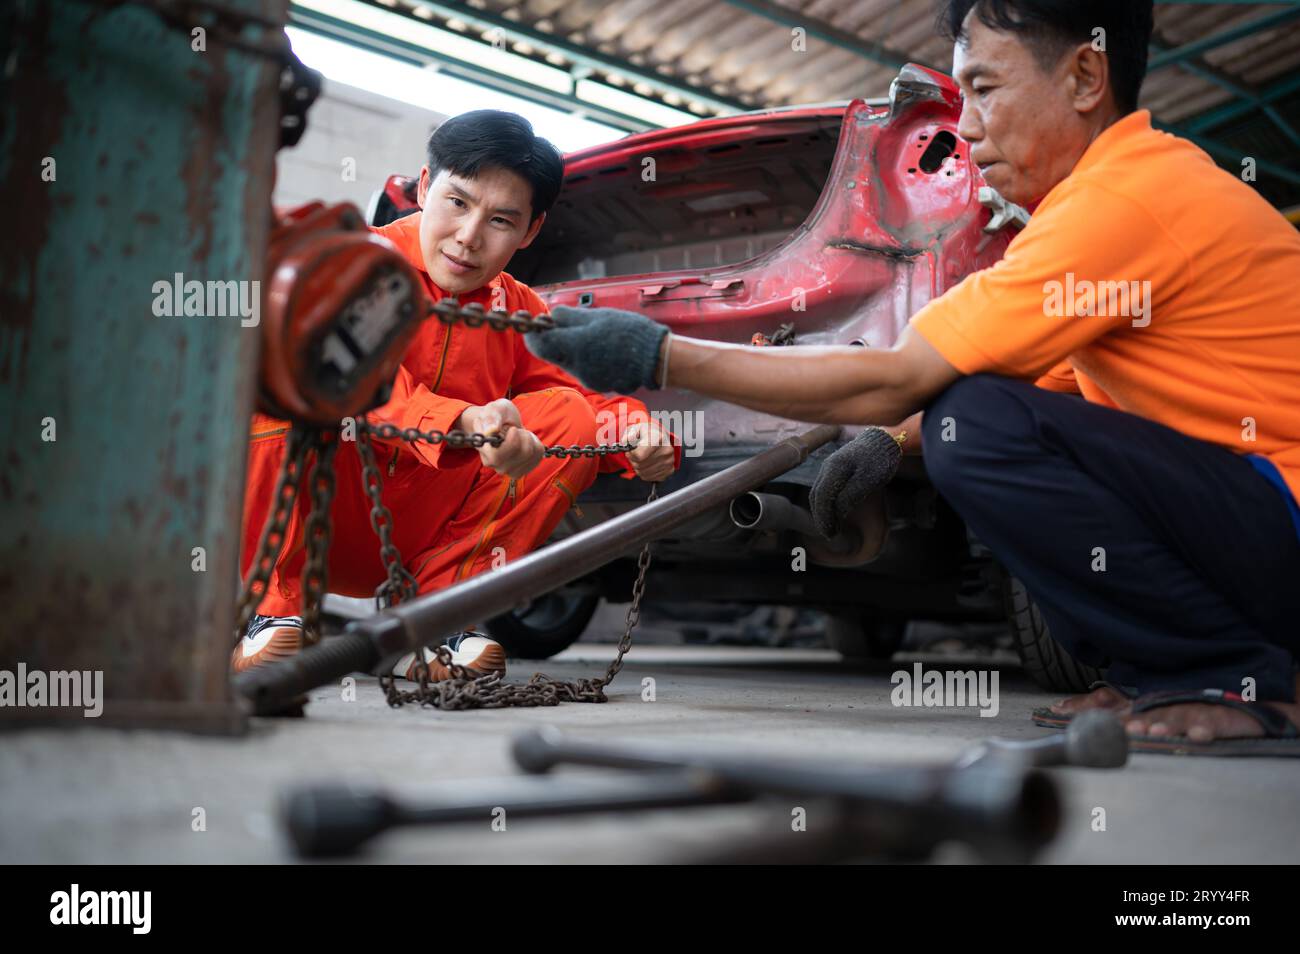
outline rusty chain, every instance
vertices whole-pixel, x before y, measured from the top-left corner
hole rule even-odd
[[[312,429],[295,425],[289,435],[273,495],[273,501],[247,578],[243,584],[236,610],[235,645],[239,643],[266,590],[283,545],[287,528],[298,493],[299,482],[306,457],[318,435]]]
[[[337,433],[329,440],[323,433],[316,445],[316,459],[309,478],[312,502],[304,532],[307,554],[302,576],[304,641],[308,646],[317,643],[321,637],[320,622],[321,604],[326,591],[328,579],[328,553],[332,532],[330,508],[335,488],[334,458],[338,448]]]
[[[382,485],[380,473],[371,443],[369,429],[360,428],[357,435],[358,450],[363,469],[363,489],[372,504],[370,518],[372,528],[380,541],[380,557],[389,578],[376,589],[375,596],[377,609],[412,599],[416,594],[416,580],[403,565],[400,552],[392,542],[391,535],[393,520],[391,512],[382,501]]]
[[[513,330],[522,334],[555,328],[554,320],[547,315],[535,315],[523,310],[510,313],[500,310],[486,311],[481,304],[471,303],[462,307],[455,298],[445,298],[433,305],[432,312],[443,324],[450,325],[460,323],[472,328],[480,327],[486,324],[490,329],[496,331]]]
[[[304,637],[311,644],[319,639],[320,610],[328,579],[328,548],[333,533],[329,511],[335,488],[333,464],[339,441],[337,432],[295,423],[291,430],[274,494],[274,502],[236,612],[236,645],[242,636],[268,585],[283,544],[307,456],[313,449],[318,453],[310,475],[312,505],[305,528],[308,557],[302,574]],[[603,677],[564,681],[537,672],[526,684],[503,684],[500,673],[477,675],[452,661],[451,651],[443,644],[433,648],[437,660],[450,672],[450,678],[432,683],[421,651],[415,662],[416,689],[398,689],[392,673],[380,673],[379,681],[390,707],[411,703],[445,709],[555,706],[562,701],[598,703],[608,701],[604,691],[621,669],[639,618],[651,548],[647,542],[639,553],[637,578],[618,651]],[[373,424],[363,417],[356,421],[357,448],[362,465],[364,491],[371,504],[371,524],[380,542],[380,557],[389,578],[375,591],[376,605],[384,608],[416,597],[416,580],[404,566],[399,549],[392,542],[393,515],[382,500],[382,479],[370,438],[466,448],[499,447],[505,435],[400,428],[390,423]],[[435,303],[431,312],[443,323],[525,333],[555,327],[549,316],[486,310],[475,302],[462,307],[453,298]],[[551,445],[544,448],[544,457],[588,458],[632,451],[636,443],[605,445]],[[647,503],[657,498],[657,485],[652,484]]]
[[[434,649],[437,660],[450,671],[452,677],[436,682],[429,682],[427,665],[418,653],[416,662],[416,688],[408,690],[396,688],[396,677],[389,673],[380,674],[380,683],[390,707],[397,708],[410,703],[442,709],[458,709],[555,706],[562,702],[602,703],[609,700],[604,691],[621,670],[625,655],[630,651],[633,631],[639,622],[641,602],[645,592],[645,579],[651,561],[650,543],[642,546],[638,559],[638,571],[627,616],[615,659],[610,663],[603,678],[585,678],[572,681],[558,679],[539,672],[534,674],[527,683],[504,683],[500,672],[475,676],[463,667],[452,664],[450,651],[442,644]],[[646,503],[656,500],[658,484],[652,484]]]
[[[489,434],[471,433],[459,430],[439,431],[435,430],[423,431],[413,427],[401,428],[389,423],[371,424],[363,419],[357,421],[357,433],[367,432],[382,440],[401,440],[408,443],[420,441],[435,445],[442,443],[453,449],[471,448],[479,449],[485,446],[500,447],[506,438],[500,433]],[[630,444],[599,445],[593,444],[549,445],[544,448],[543,456],[564,458],[595,457],[615,453],[625,453],[639,445]]]

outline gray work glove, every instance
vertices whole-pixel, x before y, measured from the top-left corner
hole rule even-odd
[[[558,306],[549,314],[557,326],[551,330],[530,332],[524,336],[527,347],[538,358],[559,366],[579,379],[586,387],[603,392],[629,393],[639,388],[658,389],[656,372],[662,341],[669,331],[667,327],[639,314],[610,308],[580,308]]]
[[[901,448],[896,440],[882,428],[870,427],[829,456],[823,464],[810,493],[810,506],[815,526],[827,538],[835,537],[852,513],[871,495],[890,481],[897,470],[901,456]]]

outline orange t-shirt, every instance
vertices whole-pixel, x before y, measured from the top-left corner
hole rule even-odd
[[[1095,139],[1069,176],[1050,191],[998,264],[970,276],[912,317],[911,325],[961,373],[990,372],[1034,381],[1051,390],[1068,390],[1070,370],[1084,398],[1154,420],[1188,435],[1240,453],[1265,456],[1277,468],[1294,496],[1300,500],[1300,233],[1247,184],[1221,168],[1191,142],[1152,129],[1147,110],[1126,116]]]

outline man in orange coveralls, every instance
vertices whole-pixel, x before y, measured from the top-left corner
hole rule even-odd
[[[557,367],[533,356],[518,333],[428,320],[404,356],[389,403],[369,413],[368,420],[422,429],[504,435],[502,446],[455,450],[427,443],[373,442],[383,478],[383,500],[393,514],[393,541],[422,594],[435,591],[526,554],[542,543],[600,471],[656,482],[667,478],[680,463],[680,451],[636,399],[593,392]],[[449,296],[490,309],[544,313],[546,306],[532,290],[502,271],[515,252],[534,241],[562,186],[563,161],[555,146],[535,136],[528,121],[512,113],[481,109],[449,119],[432,134],[419,185],[419,211],[378,229],[416,267],[433,302]],[[329,584],[332,592],[369,597],[387,578],[371,523],[356,443],[342,440],[337,453]],[[302,647],[301,578],[305,557],[303,529],[310,501],[301,493],[266,593],[231,661],[236,671],[291,655]],[[287,437],[288,423],[258,414],[253,419],[242,538],[241,571],[247,576],[270,507]],[[501,645],[476,633],[462,633],[446,641],[454,661],[478,672],[505,671],[505,655]],[[631,452],[595,458],[543,458],[543,445],[610,442],[639,444]],[[430,680],[446,679],[449,674],[427,647]],[[400,660],[392,672],[402,677],[414,674],[414,654]]]

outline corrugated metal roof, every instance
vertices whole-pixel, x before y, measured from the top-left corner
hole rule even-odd
[[[951,63],[951,44],[936,30],[936,0],[465,0],[369,0],[391,7],[418,9],[421,5],[463,9],[468,17],[486,17],[539,38],[553,38],[595,52],[610,61],[744,109],[749,109],[885,95],[902,62],[915,61],[947,71]],[[1140,103],[1151,110],[1157,121],[1179,127],[1247,97],[1266,97],[1279,82],[1294,81],[1300,64],[1300,5],[1293,3],[1157,2],[1154,51],[1174,49],[1224,33],[1241,32],[1234,40],[1150,72]],[[1300,202],[1300,134],[1292,117],[1300,106],[1300,88],[1243,110],[1195,132],[1227,148],[1266,150],[1259,158],[1281,172],[1272,184],[1276,202]],[[1253,23],[1285,20],[1257,33],[1240,29]],[[792,42],[796,27],[804,30],[803,45]],[[1230,164],[1230,155],[1220,151],[1219,160]]]
[[[935,31],[935,0],[577,0],[472,0],[462,5],[560,36],[647,69],[757,107],[885,94],[897,67],[872,61],[866,54],[839,47],[817,35],[826,26],[860,42],[865,49],[877,44],[908,59],[943,68],[951,62],[951,46]],[[1300,20],[1207,51],[1201,60],[1228,73],[1244,86],[1263,85],[1300,65]],[[1276,3],[1159,3],[1156,10],[1157,36],[1176,47],[1275,13],[1284,5]],[[1153,74],[1142,103],[1172,123],[1234,98],[1229,91],[1177,66]],[[805,51],[792,50],[792,29],[800,25],[807,31]],[[788,26],[759,13],[765,9],[789,20]]]

